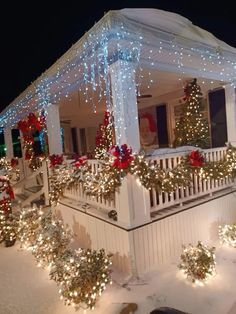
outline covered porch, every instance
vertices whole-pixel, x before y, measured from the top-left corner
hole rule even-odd
[[[79,41],[1,114],[1,125],[4,129],[6,155],[10,160],[14,155],[12,140],[12,133],[20,119],[24,119],[30,112],[45,112],[49,155],[64,155],[69,169],[75,155],[89,155],[93,157],[96,134],[107,110],[113,117],[114,144],[120,146],[126,143],[135,155],[144,152],[145,161],[171,177],[183,158],[197,148],[188,146],[174,148],[176,122],[179,121],[186,83],[196,78],[202,92],[205,105],[204,115],[209,124],[210,136],[209,147],[201,151],[206,163],[216,164],[229,159],[226,143],[236,144],[235,68],[236,64],[236,54],[235,49],[217,40],[214,36],[195,26],[189,21],[172,13],[166,13],[156,10],[134,10],[126,9],[108,13]],[[80,245],[95,248],[103,247],[115,255],[114,264],[123,271],[130,273],[140,273],[150,270],[155,264],[169,260],[180,252],[180,240],[172,241],[178,221],[174,220],[167,233],[169,217],[193,206],[197,208],[195,214],[192,208],[187,214],[181,213],[180,225],[187,229],[186,215],[189,220],[196,219],[194,226],[196,231],[202,220],[196,217],[196,212],[204,212],[206,205],[202,205],[202,198],[210,204],[212,216],[203,215],[207,226],[214,222],[214,205],[219,219],[224,219],[224,214],[221,209],[223,199],[227,200],[228,218],[235,219],[233,208],[234,178],[230,175],[215,178],[210,176],[203,177],[200,172],[191,172],[188,186],[176,185],[170,191],[154,187],[146,188],[134,174],[128,174],[122,179],[122,183],[109,199],[100,195],[96,196],[86,193],[82,182],[71,188],[67,187],[55,210],[78,232]],[[46,158],[41,169],[36,174],[43,173],[42,184],[46,202],[49,203],[50,183],[48,187],[48,175],[51,171]],[[33,175],[23,156],[19,161],[22,182]],[[99,173],[103,166],[103,161],[91,158],[87,162],[94,177]],[[158,249],[161,253],[154,258],[153,253],[156,249],[152,232],[162,241],[168,233],[169,242]],[[139,260],[145,238],[150,245],[142,265]],[[115,220],[108,215],[112,210],[117,214]],[[220,195],[221,201],[215,201]],[[192,239],[197,239],[198,232]],[[159,228],[164,228],[161,234]]]

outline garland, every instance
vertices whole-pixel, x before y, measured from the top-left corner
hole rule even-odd
[[[51,195],[52,203],[57,203],[59,197],[63,195],[64,190],[73,186],[76,188],[77,184],[82,184],[83,189],[86,194],[107,199],[112,199],[116,190],[118,190],[122,183],[122,179],[129,173],[135,176],[144,187],[149,190],[153,188],[160,192],[173,193],[178,187],[188,187],[192,181],[192,175],[196,174],[203,180],[213,179],[218,180],[228,177],[235,177],[236,163],[236,148],[228,145],[226,156],[223,161],[213,162],[209,162],[205,161],[203,155],[198,151],[193,151],[180,161],[178,165],[172,169],[161,169],[159,165],[145,159],[144,155],[138,155],[132,154],[132,150],[125,144],[120,147],[116,146],[111,148],[108,155],[102,162],[96,173],[92,169],[88,163],[86,158],[78,163],[79,166],[70,168],[65,164],[61,166],[51,177]]]

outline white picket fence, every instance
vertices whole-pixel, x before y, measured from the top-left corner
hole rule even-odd
[[[158,190],[154,189],[150,190],[150,196],[151,212],[157,211],[177,204],[181,204],[189,200],[198,198],[204,195],[211,194],[216,191],[221,190],[233,185],[233,180],[230,178],[226,178],[218,180],[209,179],[203,180],[197,175],[193,174],[191,182],[188,187],[180,187],[176,188],[174,192],[170,193],[156,191]],[[190,152],[183,152],[179,153],[171,153],[150,158],[154,163],[159,165],[161,169],[167,169],[171,170],[182,160],[180,159],[184,157]],[[208,149],[202,151],[206,161],[210,161],[214,162],[218,161],[223,160],[226,154],[226,146],[221,148]]]
[[[209,179],[205,180],[201,179],[197,174],[191,174],[192,179],[190,185],[187,187],[177,187],[174,192],[170,193],[163,192],[152,189],[150,192],[150,205],[148,204],[151,213],[175,205],[179,204],[181,205],[186,202],[200,197],[224,189],[233,185],[233,180],[228,177],[218,180]],[[106,210],[116,209],[115,197],[111,200],[106,200],[102,197],[90,196],[83,192],[82,184],[78,184],[76,188],[67,189],[64,195],[68,198],[102,208]],[[171,170],[180,163],[181,159],[187,155],[190,151],[172,152],[156,156],[148,157],[148,159],[159,165],[161,169],[166,169]],[[226,146],[221,148],[218,148],[203,150],[202,151],[206,161],[210,161],[214,162],[223,160],[226,155]],[[96,160],[90,160],[87,162],[91,165],[94,175],[102,165],[100,161]],[[118,196],[122,198],[122,194]]]

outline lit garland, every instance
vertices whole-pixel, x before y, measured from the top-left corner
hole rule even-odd
[[[188,83],[185,89],[186,102],[183,106],[181,119],[176,123],[175,134],[175,145],[180,146],[189,145],[204,148],[208,148],[210,143],[209,128],[207,119],[203,117],[202,111],[204,110],[202,102],[202,94],[199,85],[198,86],[195,78],[191,83]]]
[[[51,178],[51,186],[50,195],[52,204],[56,204],[66,189],[73,186],[76,188],[77,184],[82,184],[83,189],[86,194],[96,197],[103,197],[106,199],[112,199],[116,190],[121,186],[122,180],[128,173],[133,174],[146,189],[150,190],[153,188],[160,192],[172,193],[180,187],[188,187],[192,181],[192,174],[198,174],[202,180],[212,179],[216,180],[235,176],[236,164],[236,149],[229,144],[224,160],[215,162],[206,162],[200,152],[196,151],[192,152],[184,158],[172,169],[161,169],[159,165],[145,159],[144,155],[132,155],[125,144],[122,149],[115,148],[114,154],[114,148],[110,150],[110,154],[101,162],[101,165],[94,174],[91,166],[86,162],[80,163],[80,166],[76,168],[69,167],[65,164],[54,173]]]
[[[86,194],[91,195],[97,197],[103,197],[107,199],[110,199],[114,197],[114,193],[117,188],[121,185],[121,181],[120,170],[112,166],[111,165],[109,161],[108,162],[104,162],[104,164],[102,164],[102,168],[98,169],[97,173],[94,174],[91,169],[91,167],[87,167],[87,171],[86,172],[85,170],[83,175],[80,179],[80,181]],[[75,181],[72,182],[71,185],[76,185],[76,177],[74,177]],[[83,169],[81,169],[80,174],[82,170]]]
[[[63,194],[64,190],[71,185],[72,181],[75,182],[75,178],[76,177],[72,178],[72,170],[69,166],[65,164],[60,164],[62,165],[56,165],[56,166],[52,168],[51,173],[49,178],[50,186],[49,197],[51,206],[52,205],[56,205],[59,199]]]
[[[219,226],[219,236],[221,243],[226,244],[233,247],[236,247],[236,224],[233,224],[229,225],[227,224],[223,226]]]
[[[178,266],[184,273],[190,279],[194,282],[199,282],[197,281],[203,282],[207,280],[211,276],[215,274],[215,247],[207,247],[200,240],[196,246],[191,245],[191,244],[187,247],[183,246],[183,252],[181,255],[181,262]]]
[[[51,278],[56,281],[60,288],[59,292],[61,296],[61,299],[64,299],[65,304],[75,306],[78,308],[82,306],[90,309],[94,309],[97,299],[106,288],[106,284],[111,283],[110,271],[109,267],[111,263],[110,257],[106,255],[103,249],[99,251],[81,249],[75,251],[67,250],[62,258],[56,261],[55,264],[50,273]]]

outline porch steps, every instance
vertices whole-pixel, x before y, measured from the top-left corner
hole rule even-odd
[[[36,203],[38,202],[42,205],[41,203],[43,203],[41,199],[40,201],[41,196],[43,193],[43,186],[34,186],[23,189],[23,192],[15,194],[15,198],[12,203],[13,209],[18,210],[16,209],[22,208],[22,207],[31,205],[32,203]]]
[[[32,193],[36,193],[40,190],[41,190],[43,186],[41,185],[36,185],[38,186],[34,186],[26,188],[25,189],[25,190],[31,192]]]

